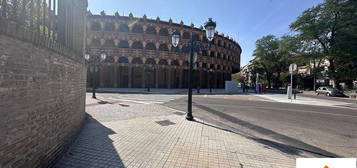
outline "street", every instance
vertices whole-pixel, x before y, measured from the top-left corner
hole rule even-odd
[[[199,119],[212,123],[229,130],[253,137],[256,141],[266,144],[273,148],[275,148],[295,157],[303,156],[324,157],[355,157],[357,153],[357,110],[350,108],[340,108],[293,104],[286,103],[270,102],[260,99],[251,95],[234,95],[230,96],[223,96],[223,98],[219,96],[195,96],[193,100],[194,104],[193,111],[193,115]],[[177,100],[168,102],[164,105],[177,109],[186,111],[186,98],[182,98]]]

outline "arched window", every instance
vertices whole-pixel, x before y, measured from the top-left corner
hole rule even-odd
[[[160,44],[159,49],[161,51],[168,51],[168,46],[165,44]]]
[[[149,58],[146,60],[146,64],[156,65],[154,64],[156,64],[154,59],[153,58]]]
[[[132,64],[142,64],[143,63],[141,59],[139,57],[135,57],[134,59],[133,57]]]
[[[137,41],[133,43],[131,48],[136,49],[143,49],[143,46],[141,42],[139,41]]]
[[[91,26],[91,30],[94,31],[101,31],[101,24],[97,22],[93,22]]]
[[[169,34],[167,29],[165,28],[161,28],[159,31],[159,35],[162,36],[168,36],[168,34]]]
[[[168,64],[166,60],[162,59],[159,61],[159,65],[167,65]]]
[[[179,66],[179,64],[178,60],[173,60],[171,63],[171,65],[175,66]]]
[[[156,45],[153,43],[147,43],[145,48],[148,50],[156,50]]]
[[[127,24],[121,24],[119,27],[119,32],[129,32],[129,28]]]
[[[153,26],[149,26],[148,28],[147,26],[146,33],[149,34],[156,35],[156,33],[157,33],[155,28]]]
[[[114,47],[115,45],[114,40],[106,40],[104,44],[104,46],[110,47]]]
[[[193,34],[192,36],[193,40],[198,41],[200,41],[199,35],[197,34]]]
[[[119,63],[129,63],[128,58],[124,57],[120,57],[118,60]]]
[[[106,31],[115,31],[115,28],[114,23],[113,23],[109,22],[111,23],[106,23],[104,29]]]
[[[119,43],[119,48],[129,48],[129,46],[128,41],[124,40],[121,40]]]
[[[188,32],[184,32],[183,35],[183,39],[190,39],[190,33]]]
[[[143,33],[143,27],[140,25],[135,24],[132,29],[132,33]]]
[[[209,42],[206,36],[204,36],[202,41],[205,43],[209,43]]]
[[[207,56],[207,51],[206,50],[202,50],[202,54],[203,56]]]
[[[101,44],[99,39],[92,39],[91,44],[93,46],[100,46]]]

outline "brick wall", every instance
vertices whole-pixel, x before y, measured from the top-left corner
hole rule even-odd
[[[45,167],[59,155],[63,150],[73,139],[79,130],[85,115],[85,90],[86,72],[84,62],[79,62],[46,49],[39,48],[31,44],[4,35],[0,35],[0,167]]]

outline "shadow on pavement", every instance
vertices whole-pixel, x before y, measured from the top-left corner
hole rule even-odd
[[[196,107],[215,115],[219,116],[219,117],[231,122],[259,133],[269,137],[283,143],[280,143],[264,139],[256,138],[250,138],[255,141],[275,149],[290,155],[297,155],[301,153],[301,151],[309,152],[310,153],[325,157],[340,157],[340,156],[322,149],[305,143],[299,140],[279,133],[259,126],[237,118],[233,116],[227,114],[205,106],[194,103],[193,105]],[[217,128],[217,126],[213,127]],[[218,128],[221,129],[223,128]],[[227,129],[222,129],[225,130]]]
[[[109,136],[117,133],[112,130],[113,129],[108,128],[92,117],[88,114],[86,114],[86,120],[83,128],[80,133],[78,137],[66,153],[57,163],[53,168],[76,168],[99,167],[105,167],[126,168],[122,161],[116,149],[113,144],[113,140]]]

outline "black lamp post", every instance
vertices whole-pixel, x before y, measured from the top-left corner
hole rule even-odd
[[[194,62],[194,52],[196,52],[200,50],[208,50],[210,46],[200,42],[201,41],[195,41],[198,39],[194,39],[192,35],[191,36],[190,40],[188,44],[183,46],[183,52],[189,52],[189,56],[188,60],[189,64],[188,83],[188,111],[186,115],[186,119],[190,121],[194,120],[192,113],[192,78],[193,74],[192,74]],[[213,18],[209,18],[205,25],[204,25],[206,33],[206,36],[210,43],[214,38],[216,25],[216,23],[211,19]],[[172,33],[172,46],[177,47],[179,43],[181,34],[180,35],[180,31],[176,30]]]
[[[98,70],[101,62],[105,60],[107,56],[107,54],[102,48],[99,56],[95,55],[91,55],[87,52],[86,51],[85,58],[88,63],[90,71],[93,75],[92,76],[92,85],[93,83],[92,90],[92,98],[96,99],[96,92],[95,94],[96,88],[96,73],[98,73]]]
[[[213,69],[209,69],[210,83],[210,93],[212,93],[212,84],[213,86],[212,81],[212,75],[214,71]]]

